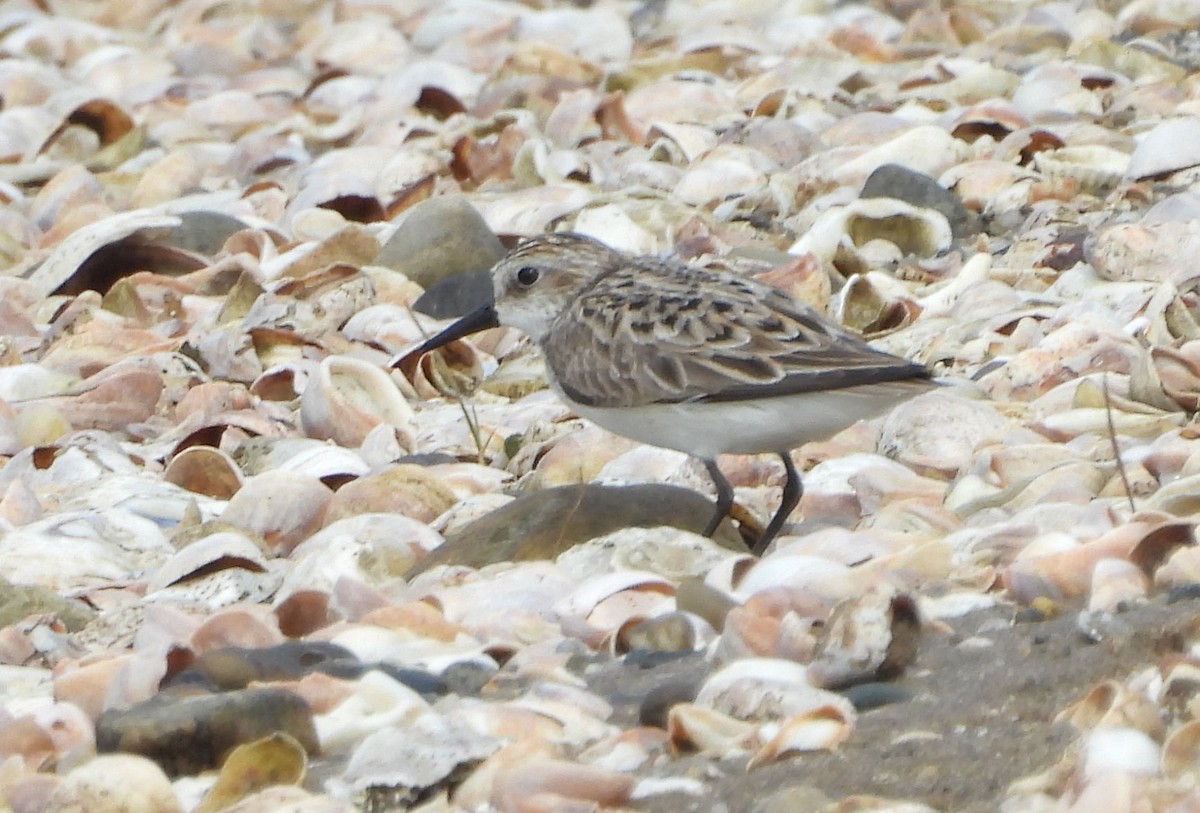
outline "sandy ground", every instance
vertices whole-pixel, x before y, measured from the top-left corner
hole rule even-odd
[[[744,757],[717,761],[697,755],[669,763],[662,774],[710,779],[716,795],[699,798],[682,794],[656,796],[639,806],[655,813],[720,810],[769,813],[822,809],[822,801],[862,795],[923,802],[939,810],[980,813],[997,810],[1011,782],[1045,771],[1072,752],[1078,736],[1068,723],[1054,721],[1061,711],[1103,679],[1121,680],[1179,649],[1200,616],[1200,600],[1187,597],[1169,604],[1165,597],[1107,619],[1101,640],[1092,640],[1080,630],[1077,608],[1068,608],[1050,620],[1028,620],[1005,608],[977,612],[956,621],[952,634],[926,634],[916,664],[892,686],[910,693],[911,699],[862,712],[853,736],[836,751],[809,754],[747,771]],[[689,680],[697,665],[685,659],[643,669],[613,663],[594,672],[591,686],[617,702],[616,717],[634,716],[644,692],[668,682]]]

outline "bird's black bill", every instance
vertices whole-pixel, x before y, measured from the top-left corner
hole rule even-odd
[[[391,367],[399,367],[423,354],[456,340],[488,328],[499,327],[498,315],[490,303],[467,314],[443,330],[406,353],[394,362]]]

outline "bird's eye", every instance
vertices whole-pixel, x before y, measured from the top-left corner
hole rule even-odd
[[[515,276],[519,284],[526,287],[531,286],[539,279],[540,273],[536,267],[530,266],[522,266],[517,271]]]

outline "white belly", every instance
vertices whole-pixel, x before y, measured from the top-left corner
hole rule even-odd
[[[637,407],[599,408],[579,404],[558,393],[577,414],[615,433],[647,444],[682,451],[708,460],[721,453],[746,454],[789,451],[807,442],[826,439],[860,420],[876,417],[923,391],[913,381],[866,385],[850,388],[740,401],[657,404]]]

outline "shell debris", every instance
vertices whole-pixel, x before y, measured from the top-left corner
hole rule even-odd
[[[875,4],[457,0],[391,3],[66,0],[8,3],[0,14],[0,699],[0,803],[18,810],[674,810],[702,799],[735,810],[953,809],[1178,811],[1200,806],[1200,428],[1200,51],[1196,2]],[[926,364],[950,385],[793,453],[807,491],[770,554],[757,560],[743,545],[779,505],[783,467],[771,456],[720,458],[736,498],[735,520],[699,537],[713,495],[696,461],[611,435],[570,413],[547,389],[543,362],[518,332],[494,328],[403,364],[404,353],[491,294],[486,271],[520,236],[573,229],[629,252],[672,257],[777,284],[888,351]],[[930,721],[959,706],[926,688],[954,676],[977,705],[942,729]],[[1064,676],[1037,701],[1021,673],[1062,655]],[[773,795],[750,798],[746,783],[770,775]],[[1009,662],[981,664],[1016,641],[1026,648]],[[1085,672],[1096,647],[1106,647],[1110,670]]]

